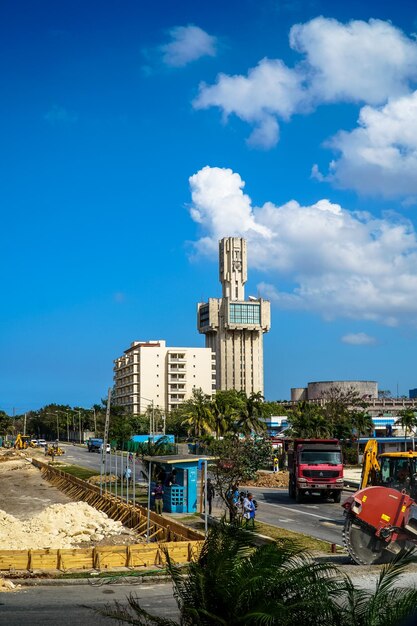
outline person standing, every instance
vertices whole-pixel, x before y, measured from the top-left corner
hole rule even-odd
[[[164,494],[162,482],[161,480],[158,480],[157,484],[152,495],[154,496],[155,500],[155,512],[160,515],[162,515],[163,509],[163,496]]]
[[[254,528],[254,524],[256,511],[255,504],[253,500],[253,493],[248,493],[243,502],[243,516],[245,520],[245,527],[248,528],[250,524],[252,528]]]
[[[212,503],[215,496],[215,491],[214,486],[211,480],[211,478],[207,478],[207,493],[208,513],[210,515],[212,515]]]
[[[273,460],[273,469],[274,473],[278,472],[279,470],[279,460],[277,456],[275,456]]]

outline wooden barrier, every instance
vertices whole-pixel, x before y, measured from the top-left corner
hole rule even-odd
[[[174,563],[187,563],[196,558],[203,542],[189,542],[181,541],[162,544],[138,544],[126,546],[104,546],[88,548],[58,549],[0,551],[0,571],[27,572],[40,571],[45,572],[57,571],[66,572],[70,571],[111,570],[122,568],[146,568],[164,565],[167,552]]]

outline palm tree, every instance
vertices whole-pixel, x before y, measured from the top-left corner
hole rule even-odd
[[[325,438],[332,435],[331,425],[323,413],[323,408],[319,405],[303,401],[298,403],[297,407],[288,415],[288,419],[290,426],[290,434],[295,437],[312,438]]]
[[[412,431],[417,425],[417,419],[415,413],[412,409],[405,409],[399,412],[399,419],[397,419],[397,423],[399,423],[404,430],[405,434],[405,444],[407,439],[407,433]],[[407,444],[405,447],[407,448]]]
[[[213,423],[215,434],[217,439],[234,429],[233,425],[236,417],[238,414],[235,408],[227,403],[223,402],[220,396],[216,395],[211,403],[210,408],[213,419]]]
[[[351,421],[352,427],[356,430],[357,436],[357,461],[359,464],[359,440],[362,435],[370,435],[374,430],[374,424],[371,416],[365,411],[353,411],[351,414]]]
[[[244,413],[236,425],[237,431],[245,435],[249,435],[253,433],[258,434],[263,434],[266,430],[266,424],[263,418],[264,413],[263,408],[264,398],[261,392],[252,392],[246,400],[246,406],[244,410]]]
[[[298,550],[294,543],[271,544],[255,547],[250,538],[251,534],[235,526],[227,526],[223,523],[210,529],[197,561],[190,564],[185,577],[183,568],[174,564],[166,553],[168,571],[180,613],[179,622],[154,616],[141,607],[137,597],[129,595],[127,605],[117,602],[98,611],[101,615],[139,626],[154,624],[166,626],[219,626],[250,625],[292,626],[297,623],[308,626],[324,623],[328,626],[397,626],[410,616],[417,605],[417,589],[408,587],[398,588],[398,579],[417,558],[409,552],[401,553],[381,570],[375,590],[369,591],[361,587],[356,588],[350,578],[342,573],[332,564],[316,561]]]
[[[182,424],[186,426],[189,434],[198,438],[212,433],[214,424],[213,423],[213,416],[210,405],[210,397],[203,393],[202,389],[194,389],[192,397],[183,404],[183,415],[187,418],[183,420]]]
[[[190,564],[186,578],[182,568],[171,562],[167,553],[167,569],[173,584],[174,592],[180,612],[179,624],[190,626],[233,626],[239,624],[279,624],[285,626],[297,623],[307,626],[316,626],[316,616],[321,615],[328,625],[335,623],[338,608],[331,594],[337,594],[343,584],[332,565],[313,562],[310,558],[299,553],[290,545],[279,547],[275,544],[254,547],[250,539],[250,534],[236,527],[222,524],[211,528],[197,561]],[[140,625],[161,624],[172,626],[178,622],[170,620],[161,620],[150,615],[141,607],[137,598],[129,596],[127,608],[119,603],[107,607],[101,614],[118,619],[127,623]]]

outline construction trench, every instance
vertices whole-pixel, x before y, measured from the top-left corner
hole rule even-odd
[[[100,487],[66,473],[57,466],[46,463],[32,451],[27,450],[22,452],[0,451],[0,575],[51,575],[55,573],[89,571],[116,571],[122,568],[147,568],[164,565],[167,552],[175,563],[185,563],[195,558],[204,538],[201,534],[171,519],[161,516],[138,505],[126,502],[106,492],[100,493]]]

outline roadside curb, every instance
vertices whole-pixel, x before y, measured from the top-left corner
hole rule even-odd
[[[27,578],[7,578],[17,587],[52,586],[50,587],[65,586],[86,585],[95,586],[99,586],[111,584],[151,584],[165,583],[171,580],[170,576],[163,574],[154,576],[145,574],[133,575],[127,572],[126,575],[112,576],[110,574],[106,577],[72,578],[65,579],[63,578]]]
[[[359,488],[359,482],[357,481],[344,480],[344,489],[353,491],[357,491]]]

